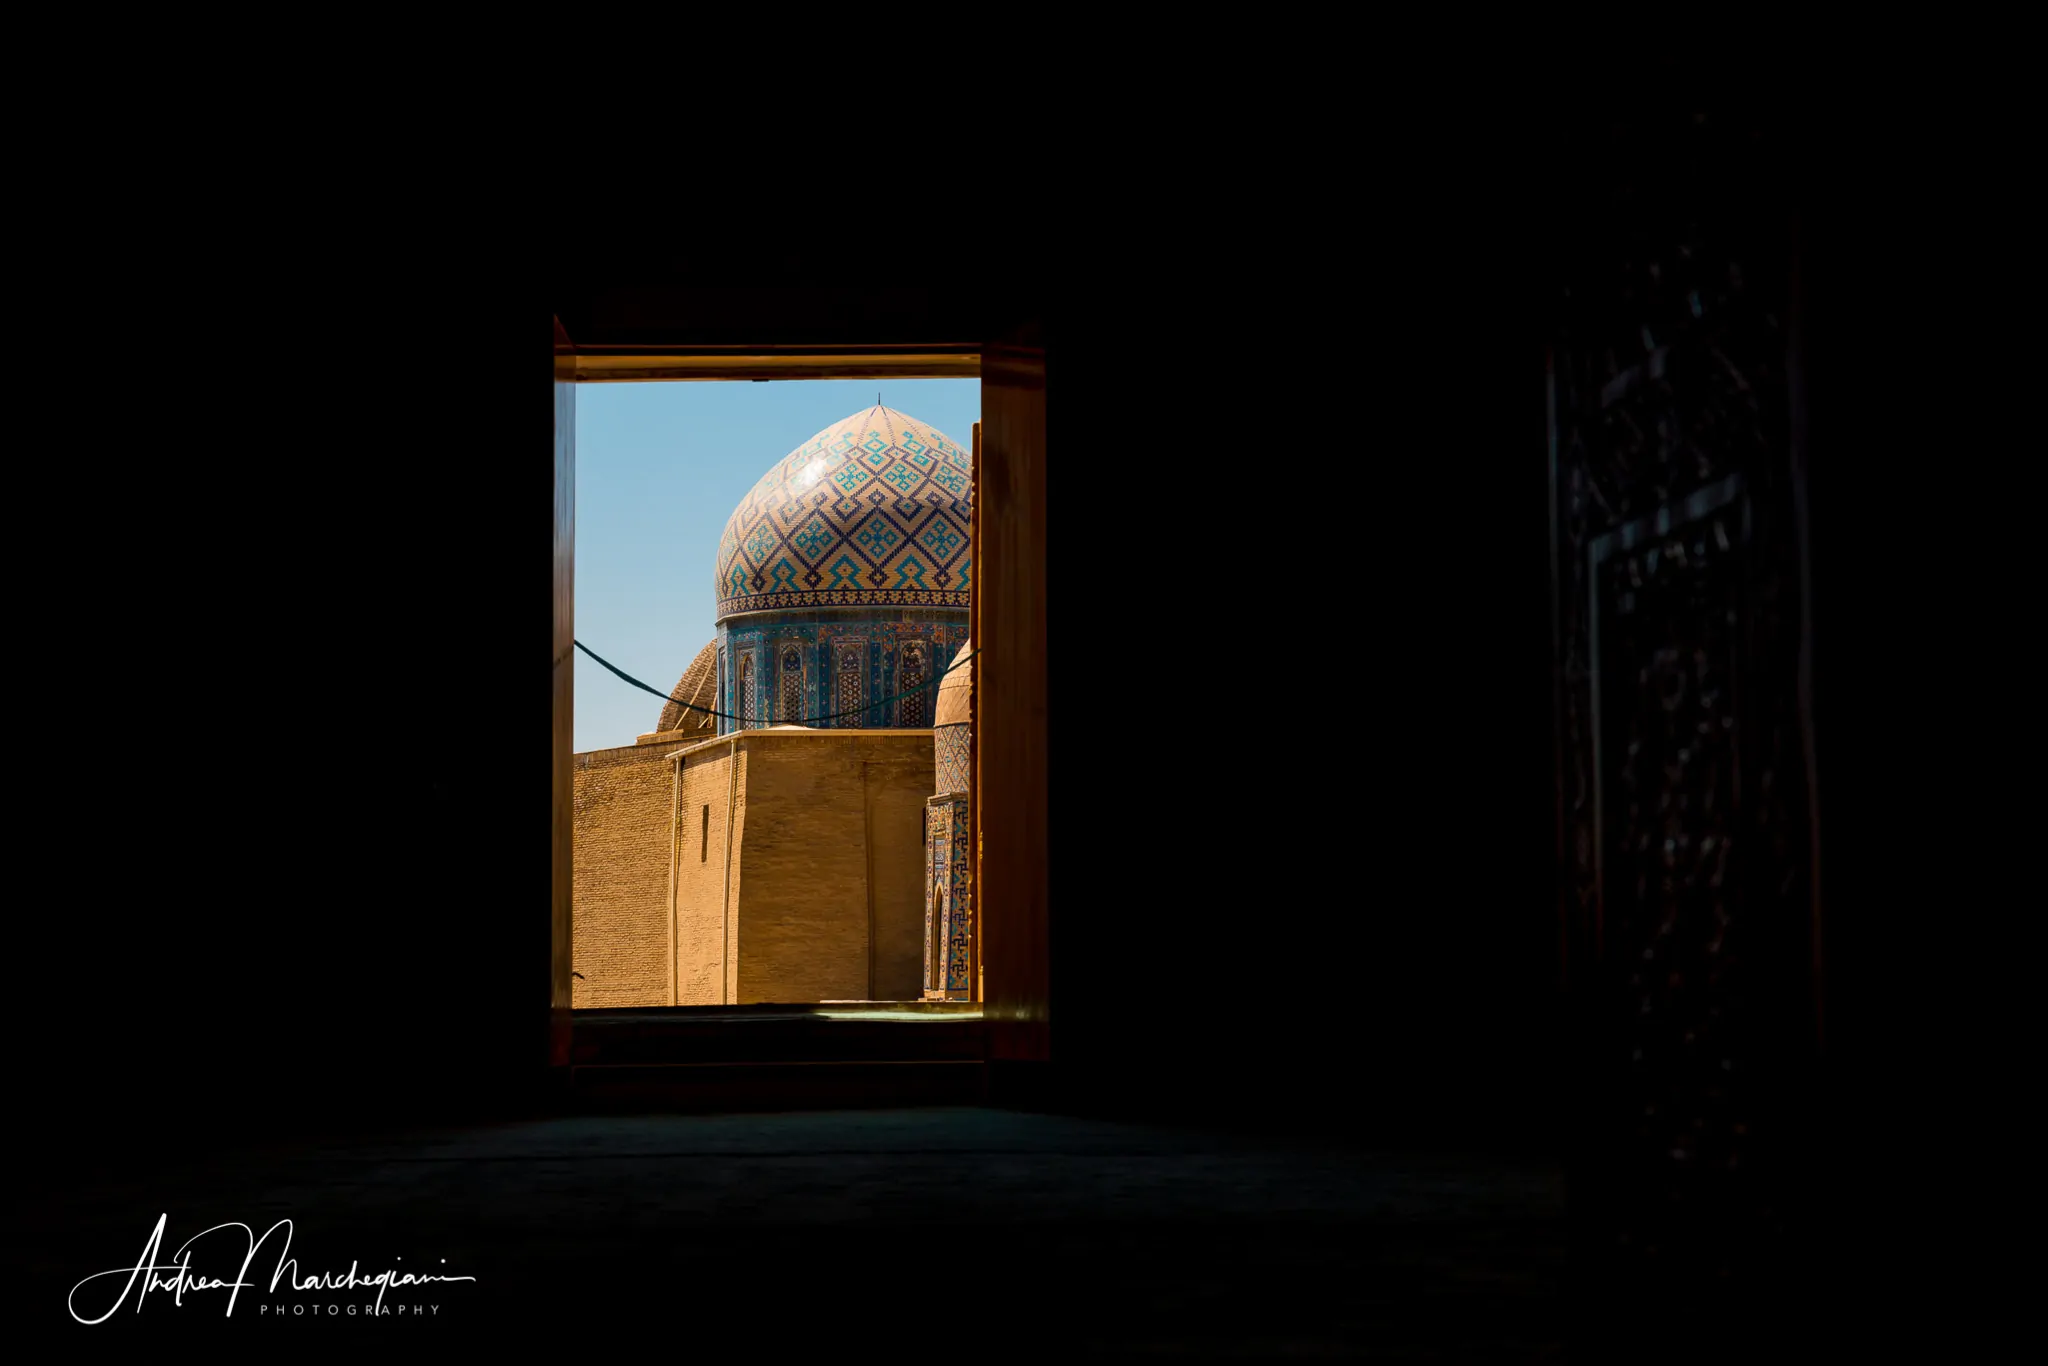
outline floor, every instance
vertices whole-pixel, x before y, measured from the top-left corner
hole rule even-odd
[[[374,1289],[269,1289],[277,1235],[257,1257],[230,1315],[223,1288],[120,1298],[126,1274],[86,1283],[71,1307],[87,1319],[121,1307],[93,1329],[156,1343],[164,1333],[255,1334],[278,1347],[340,1333],[399,1343],[425,1335],[492,1341],[564,1333],[596,1350],[610,1334],[650,1328],[683,1360],[714,1350],[770,1360],[795,1350],[1061,1360],[1091,1354],[1501,1361],[1559,1361],[1564,1202],[1558,1174],[1543,1161],[1373,1153],[1136,1124],[966,1107],[763,1115],[565,1117],[232,1150],[20,1193],[29,1236],[9,1240],[0,1268],[14,1295],[34,1293],[15,1321],[69,1325],[64,1299],[90,1273],[134,1268],[160,1215],[167,1221],[158,1262],[171,1263],[184,1239],[229,1220],[254,1226],[205,1234],[192,1251],[192,1275],[232,1279],[251,1238],[287,1217],[298,1276],[429,1269],[475,1280],[386,1290],[379,1317]]]

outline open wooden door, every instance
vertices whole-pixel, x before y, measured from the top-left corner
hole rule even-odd
[[[975,643],[973,754],[978,851],[973,881],[980,939],[983,1000],[993,1062],[1050,1062],[1048,832],[1046,363],[1043,345],[991,344],[983,353],[973,620]]]
[[[980,874],[980,829],[981,813],[978,800],[978,769],[976,751],[970,741],[968,772],[968,812],[970,832],[968,888],[974,917],[973,941],[974,945],[971,999],[979,1004],[987,1000],[983,973],[984,945],[981,910],[977,899]],[[978,586],[981,562],[981,513],[983,426],[978,420],[972,426],[971,479],[970,561],[975,567],[976,581],[970,594],[969,643],[972,649],[980,643],[980,604],[983,596]],[[972,737],[977,714],[975,691],[970,687],[968,698],[969,733]]]

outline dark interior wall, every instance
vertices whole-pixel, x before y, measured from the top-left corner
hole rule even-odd
[[[1540,387],[1526,338],[1464,323],[1488,286],[1469,278],[1448,303],[1387,263],[1431,235],[1420,227],[1376,246],[1378,265],[1334,243],[1327,273],[1162,269],[1134,292],[1093,271],[1035,292],[1053,338],[1053,423],[1119,434],[1121,457],[1158,474],[1140,489],[1075,462],[1054,469],[1055,1045],[1073,1073],[1107,1078],[1115,1094],[1180,1103],[1251,1094],[1345,1104],[1360,1086],[1406,1113],[1417,1087],[1473,1102],[1531,1074],[1548,956],[1545,686],[1541,562]],[[208,409],[204,446],[136,464],[74,570],[114,563],[140,599],[101,631],[53,593],[40,607],[77,668],[49,709],[52,734],[99,730],[139,680],[182,735],[114,861],[88,849],[68,797],[47,803],[38,833],[54,866],[74,873],[29,932],[31,958],[60,962],[94,937],[74,910],[142,869],[179,909],[129,918],[89,1000],[54,1001],[35,1067],[79,1135],[110,1134],[124,1113],[181,1114],[196,1131],[499,1097],[536,1062],[546,982],[546,813],[538,778],[546,600],[541,323],[527,355],[517,317],[483,291],[460,302],[477,340],[450,373],[404,382],[376,379],[382,336],[335,297],[306,299],[335,351],[332,374],[257,368],[229,402],[194,395],[169,375],[105,421],[109,449],[158,450],[144,412]],[[1289,824],[1256,840],[1253,812],[1210,797],[1203,753],[1133,707],[1306,711],[1282,723],[1262,810],[1293,810]],[[1176,688],[1132,693],[1130,663],[1087,654],[1094,612],[1146,615],[1146,639],[1181,671]],[[1262,678],[1260,633],[1312,624],[1337,682]],[[1145,604],[1091,597],[1083,565],[1094,554],[1166,561]],[[1150,767],[1158,799],[1101,808],[1089,750]],[[1256,409],[1224,417],[1221,445],[1190,441],[1176,414],[1209,412],[1238,371],[1264,395]],[[1236,874],[1198,879],[1173,851],[1241,828],[1248,857]],[[1108,885],[1087,876],[1097,818],[1135,851],[1144,879]],[[1215,983],[1241,980],[1244,921],[1262,923],[1269,990],[1216,997]],[[468,777],[412,760],[441,735],[462,736]],[[526,517],[506,452],[533,445]],[[1305,375],[1281,361],[1306,338],[1320,350]],[[275,748],[261,783],[232,754]],[[100,489],[54,489],[50,506],[73,509]],[[1175,341],[1230,338],[1229,362]],[[1292,569],[1264,562],[1272,544],[1291,546]]]
[[[395,373],[389,315],[366,312],[359,277],[269,289],[248,262],[192,284],[210,336],[236,354],[230,381],[173,345],[180,319],[199,324],[192,300],[142,288],[106,300],[163,343],[164,365],[121,373],[69,371],[38,392],[44,414],[93,413],[77,457],[48,463],[30,502],[53,531],[25,608],[50,659],[34,742],[106,734],[119,717],[147,714],[162,742],[136,747],[131,781],[112,794],[55,757],[34,761],[42,789],[28,834],[39,868],[19,950],[28,963],[64,963],[106,945],[89,980],[61,996],[27,996],[26,1081],[53,1121],[39,1136],[65,1152],[134,1144],[140,1131],[166,1144],[485,1091],[544,1047],[548,952],[545,645],[548,606],[546,325],[486,288],[464,298],[442,286],[442,305],[466,318],[467,353],[440,373]],[[389,261],[385,288],[418,299],[429,282]],[[319,338],[289,360],[262,339],[284,334]]]
[[[1843,127],[1819,124],[1787,67],[1659,61],[1570,70],[1418,102],[1411,90],[1364,96],[1356,119],[1383,130],[1345,172],[1287,142],[1256,146],[1278,220],[1255,233],[1236,215],[1130,210],[1080,233],[1095,258],[1125,265],[1112,286],[1063,293],[1051,377],[1052,433],[1117,430],[1119,396],[1142,384],[1148,463],[1166,473],[1123,502],[1094,494],[1089,471],[1056,464],[1053,499],[1062,545],[1175,545],[1144,608],[1162,685],[1118,700],[1134,723],[1112,730],[1120,768],[1159,775],[1143,800],[1116,805],[1117,841],[1155,854],[1145,877],[1107,886],[1077,867],[1072,820],[1059,822],[1054,855],[1056,1054],[1091,1074],[1101,1095],[1241,1112],[1253,1098],[1289,1112],[1342,1107],[1370,1130],[1464,1138],[1559,1140],[1558,1121],[1579,1107],[1559,1010],[1544,342],[1589,316],[1585,296],[1671,247],[1657,236],[1698,222],[1760,274],[1781,273],[1802,220],[1837,252],[1816,313],[1834,347],[1818,368],[1834,389],[1815,445],[1823,532],[1843,549],[1872,545],[1859,512],[1854,411],[1882,412],[1885,398],[1855,380],[1857,345],[1884,336],[1880,254],[1850,241],[1875,189],[1838,183]],[[1178,689],[1274,729],[1265,776],[1252,792],[1169,733]],[[1885,668],[1845,555],[1816,590],[1834,612],[1835,747],[1856,748],[1855,677]],[[1054,557],[1055,636],[1085,621],[1098,564],[1073,553]],[[1085,789],[1093,736],[1063,708],[1053,721],[1056,795]],[[1214,983],[1219,1003],[1205,1012],[1141,1012],[1131,997],[1151,983]],[[1139,174],[1161,185],[1198,183],[1233,135],[1223,130],[1184,162],[1159,155]],[[1056,697],[1086,706],[1089,659],[1055,641]],[[1237,875],[1172,850],[1241,848]],[[1101,954],[1104,938],[1128,943],[1127,959]],[[1308,654],[1322,672],[1280,666]]]
[[[1521,246],[1500,231],[1532,208],[1487,175],[1431,186],[1422,168],[1380,164],[1381,190],[1355,217],[1289,229],[1293,250],[1243,255],[1233,227],[1141,216],[1107,247],[1154,264],[1112,288],[1059,295],[1048,398],[1053,474],[1054,1053],[1103,1103],[1344,1118],[1386,1135],[1541,1138],[1555,1007],[1544,399],[1540,342]],[[1112,662],[1091,649],[1101,617],[1136,613],[1140,643]],[[1186,738],[1222,715],[1255,738],[1248,780],[1239,741],[1225,754]],[[1109,434],[1104,458],[1143,473],[1118,479],[1081,455],[1080,433]],[[1092,797],[1102,766],[1146,780],[1108,800]],[[1098,857],[1128,872],[1097,877]]]
[[[1902,1180],[1896,1205],[1865,1198],[1867,1171],[1910,1173],[1975,1091],[1968,1041],[1997,1037],[2026,995],[1988,988],[1986,946],[2006,942],[2009,877],[1992,851],[2029,847],[2017,826],[2031,810],[1979,784],[2024,762],[2012,723],[2029,712],[2004,692],[2035,615],[2018,562],[2032,542],[2004,534],[1998,515],[1982,515],[2015,475],[2027,428],[2005,417],[2009,398],[2034,392],[2030,351],[2010,345],[2008,319],[2023,316],[2008,272],[2025,253],[2004,236],[2028,220],[1997,201],[2013,186],[1993,105],[1945,100],[1929,89],[1886,100],[1840,100],[1805,122],[1800,141],[1802,390],[1811,469],[1813,656],[1822,894],[1827,1147],[1861,1159],[1823,1167],[1844,1232],[1840,1244],[1865,1280],[1932,1274],[1900,1239],[1906,1212],[1941,1199],[1936,1181]]]
[[[1371,157],[1337,162],[1307,146],[1266,148],[1259,200],[1191,212],[1184,197],[1244,135],[1145,158],[1110,214],[1078,184],[1034,180],[1036,225],[1007,212],[943,250],[921,241],[881,269],[853,239],[750,269],[722,256],[715,313],[740,314],[732,281],[774,280],[784,316],[818,283],[890,280],[869,316],[993,330],[1038,316],[1048,338],[1051,449],[1088,432],[1143,476],[1055,457],[1051,629],[1056,1066],[1097,1098],[1233,1109],[1352,1110],[1388,1129],[1544,1130],[1555,954],[1541,345],[1546,261],[1570,238],[1569,131],[1505,96],[1460,107],[1365,111]],[[123,947],[86,997],[39,1002],[35,1074],[85,1134],[138,1109],[231,1125],[302,1107],[339,1113],[505,1089],[534,1060],[546,986],[546,815],[539,784],[545,624],[544,317],[519,309],[517,286],[461,285],[397,255],[352,277],[273,291],[245,261],[205,285],[204,323],[237,357],[229,376],[184,364],[126,378],[120,404],[102,380],[66,380],[56,400],[95,415],[94,455],[57,474],[41,505],[74,525],[30,609],[66,662],[42,713],[52,736],[97,733],[145,697],[180,733],[171,757],[145,754],[117,858],[87,839],[63,770],[31,833],[53,888],[24,931],[30,960],[61,964],[101,934],[90,914],[141,873],[182,908],[119,920]],[[1275,736],[1262,792],[1221,792],[1195,734],[1220,710]],[[434,742],[436,719],[476,757],[465,786],[416,778],[406,755]],[[1159,676],[1090,652],[1102,617],[1138,621]],[[1311,634],[1324,673],[1280,678],[1264,662],[1273,636]],[[290,755],[291,782],[256,785],[223,754],[255,745]],[[191,302],[143,291],[125,307],[169,332]],[[408,335],[458,352],[425,372],[396,363]],[[1175,857],[1196,841],[1243,849],[1235,871]],[[317,336],[319,364],[265,351],[263,337]],[[1094,762],[1152,778],[1105,798]],[[999,300],[963,324],[961,291]],[[437,1005],[421,1005],[419,978],[446,985]]]

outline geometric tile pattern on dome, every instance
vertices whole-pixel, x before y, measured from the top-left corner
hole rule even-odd
[[[740,502],[723,530],[717,558],[717,617],[764,610],[828,607],[967,607],[972,579],[970,456],[934,428],[893,409],[878,406],[851,416],[817,434],[779,461]]]
[[[967,792],[971,760],[971,727],[966,723],[953,723],[935,728],[935,760],[936,796]]]

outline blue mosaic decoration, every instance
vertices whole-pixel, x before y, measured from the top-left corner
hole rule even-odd
[[[927,663],[929,648],[923,640],[904,642],[899,651],[898,690],[901,695],[896,705],[898,724],[904,727],[922,727],[929,723],[932,699],[929,695]]]
[[[796,722],[810,714],[808,693],[805,684],[805,666],[809,653],[800,641],[788,641],[778,649],[780,669],[780,697],[776,715],[779,722]]]
[[[761,613],[719,624],[720,673],[718,711],[748,717],[755,726],[795,721],[818,728],[926,728],[940,708],[940,661],[952,661],[965,645],[969,624],[965,610],[880,610]],[[717,733],[724,736],[736,728],[732,721],[720,719]]]
[[[926,999],[973,999],[975,973],[975,934],[971,880],[971,817],[966,797],[935,797],[926,806],[926,949],[923,988]]]
[[[792,609],[882,607],[967,608],[971,581],[971,456],[934,428],[895,410],[876,406],[823,430],[785,457],[756,484],[729,519],[720,542],[716,573],[717,619],[753,612]]]
[[[966,812],[966,803],[961,802],[956,823],[956,843],[949,867],[947,933],[947,991],[949,999],[970,999],[975,985],[975,928],[971,888],[972,866],[968,845],[971,835],[971,823]]]

